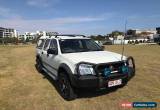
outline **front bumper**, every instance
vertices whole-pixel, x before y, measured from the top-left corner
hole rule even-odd
[[[128,68],[128,72],[125,74],[123,74],[123,72],[113,73],[109,75],[105,76],[103,74],[104,71],[100,71],[103,70],[104,70],[104,69],[107,65],[111,65],[115,67],[116,68],[118,68],[122,66],[123,64],[124,66],[124,62],[116,62],[104,64],[95,65],[95,67],[94,68],[97,74],[94,76],[95,75],[79,76],[81,75],[73,76],[71,82],[71,83],[74,87],[81,88],[101,88],[108,87],[108,82],[111,81],[117,80],[121,79],[122,80],[122,84],[120,85],[123,85],[127,83],[135,74],[135,65],[133,57],[128,57],[127,60],[127,65],[131,65],[129,64],[129,60],[132,61],[133,66]]]
[[[111,81],[115,80],[122,79],[122,85],[127,83],[128,81],[128,76],[127,74],[125,75],[120,75],[108,77],[108,78],[100,76],[99,77],[95,76],[90,76],[92,75],[88,76],[79,76],[81,77],[74,76],[74,83],[72,85],[77,88],[102,88],[106,87],[107,89],[108,85],[108,82]]]

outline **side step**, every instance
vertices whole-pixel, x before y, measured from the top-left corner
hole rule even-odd
[[[57,77],[45,68],[44,67],[42,68],[45,72],[46,73],[55,80],[57,80]]]

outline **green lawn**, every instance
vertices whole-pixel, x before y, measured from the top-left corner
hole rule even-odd
[[[126,101],[130,102],[137,101],[160,101],[160,46],[156,45],[141,46],[135,45],[125,46],[125,55],[129,56],[133,56],[135,58],[136,66],[136,75],[125,87],[117,89],[116,91],[108,92],[106,90],[97,92],[93,92],[91,91],[79,93],[80,97],[75,100],[71,101],[66,101],[61,97],[57,91],[53,81],[50,80],[43,76],[42,74],[38,73],[35,67],[35,46],[0,46],[0,110],[67,110],[71,109],[76,110],[119,110],[123,109],[119,106],[120,102]],[[118,45],[112,46],[106,46],[105,49],[115,52],[121,53],[122,47]]]

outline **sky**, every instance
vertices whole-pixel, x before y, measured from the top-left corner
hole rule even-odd
[[[13,28],[17,29],[19,33],[28,32],[33,32],[37,30],[41,30],[57,32],[65,34],[79,34],[92,35],[96,35],[100,34],[105,35],[115,30],[124,31],[125,29],[125,23],[127,20],[127,29],[150,29],[160,27],[160,0],[0,0],[0,27],[4,27]]]

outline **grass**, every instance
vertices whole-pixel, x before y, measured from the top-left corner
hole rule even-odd
[[[79,97],[75,100],[71,101],[66,101],[61,97],[57,91],[53,81],[50,80],[41,74],[38,73],[35,67],[35,46],[0,46],[0,110],[67,110],[71,109],[76,110],[118,110],[123,109],[118,105],[122,102],[126,101],[130,102],[137,101],[153,101],[160,102],[160,46],[156,45],[140,46],[131,45],[125,47],[125,55],[132,56],[135,58],[136,64],[136,76],[131,80],[128,83],[125,87],[117,89],[117,90],[109,92],[106,90],[97,92],[87,91],[79,93]],[[121,53],[122,47],[117,45],[112,46],[106,46],[105,49],[115,52]]]

